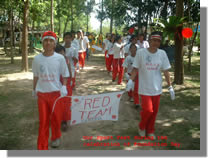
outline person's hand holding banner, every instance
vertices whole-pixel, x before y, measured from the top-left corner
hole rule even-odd
[[[174,100],[175,98],[175,94],[174,90],[172,86],[171,85],[168,89],[171,97],[171,100]]]
[[[109,56],[110,55],[106,54],[106,58],[109,58]]]
[[[132,80],[130,79],[129,79],[127,84],[126,87],[126,91],[129,91],[134,89],[134,84]]]
[[[63,97],[67,95],[67,90],[65,85],[63,85],[60,91],[61,93],[61,97]]]

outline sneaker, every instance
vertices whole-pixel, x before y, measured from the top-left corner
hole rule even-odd
[[[60,138],[57,139],[51,142],[51,147],[56,148],[60,146]]]
[[[140,130],[142,129],[138,128],[138,132],[140,136],[145,137],[146,135],[146,131],[144,130]]]
[[[151,138],[153,140],[157,139],[155,138],[157,137],[153,134],[155,133],[151,133],[151,134],[146,135]]]
[[[134,99],[132,98],[131,97],[130,102],[134,102]]]
[[[140,104],[135,104],[135,108],[139,108],[140,106]]]

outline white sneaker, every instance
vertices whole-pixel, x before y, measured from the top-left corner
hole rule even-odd
[[[51,142],[51,147],[56,148],[60,146],[60,138],[57,139]]]
[[[144,130],[140,130],[140,128],[138,128],[138,132],[140,136],[145,137],[146,135],[146,131]]]
[[[134,102],[134,99],[132,98],[131,97],[130,102]]]
[[[150,137],[150,139],[155,140],[156,138],[155,134],[153,133],[149,134],[148,133],[148,137]]]

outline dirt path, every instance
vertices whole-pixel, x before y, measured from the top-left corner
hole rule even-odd
[[[156,136],[163,136],[168,139],[151,141],[152,140],[135,140],[134,137],[138,136],[137,129],[140,117],[139,115],[140,109],[136,109],[133,103],[128,101],[128,97],[126,93],[122,96],[119,108],[119,117],[118,121],[100,121],[84,124],[80,124],[69,127],[68,131],[62,133],[61,145],[57,150],[70,150],[74,149],[87,150],[93,149],[94,150],[152,150],[150,149],[158,150],[181,150],[186,149],[188,150],[199,149],[200,137],[199,119],[200,115],[198,100],[190,105],[178,97],[178,101],[171,102],[166,89],[161,98],[160,108],[156,123]],[[15,73],[9,74],[4,74],[0,76],[0,96],[2,109],[0,112],[0,135],[0,145],[1,149],[29,149],[36,150],[36,144],[38,132],[38,111],[36,101],[31,97],[32,81],[32,73],[22,73],[17,71],[17,67],[14,66],[8,70],[11,70]],[[92,56],[90,56],[90,60],[86,62],[86,66],[85,70],[79,72],[77,76],[77,88],[73,95],[84,95],[97,94],[115,91],[120,91],[125,89],[125,82],[121,85],[116,85],[116,82],[112,83],[111,76],[107,74],[104,65],[104,55],[100,53],[96,53]],[[199,86],[194,87],[186,85],[183,87],[175,86],[177,92],[183,97],[184,92],[189,95],[184,97],[189,97],[199,93]],[[90,143],[88,142],[116,143],[120,143],[120,146],[84,146],[84,143]],[[84,140],[82,136],[93,136],[94,139],[98,136],[112,136],[114,139],[99,141],[95,139],[91,140]],[[167,143],[166,146],[138,146],[134,145],[135,142],[140,143],[155,143]],[[172,142],[178,143],[179,147],[174,147],[171,143]],[[117,139],[119,135],[130,139]],[[4,67],[0,67],[0,72],[4,71]],[[124,143],[129,143],[128,145],[124,145]]]

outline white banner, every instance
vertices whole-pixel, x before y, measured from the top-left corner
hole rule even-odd
[[[99,51],[103,51],[101,50],[103,49],[95,45],[92,45],[92,49],[93,48]]]
[[[121,97],[124,92],[125,91],[120,91],[122,92],[116,92],[101,94],[96,95],[80,96],[72,96],[72,100],[71,113],[72,114],[71,119],[71,125],[90,122],[100,120],[110,120],[117,121],[118,119],[118,113],[119,105]]]

